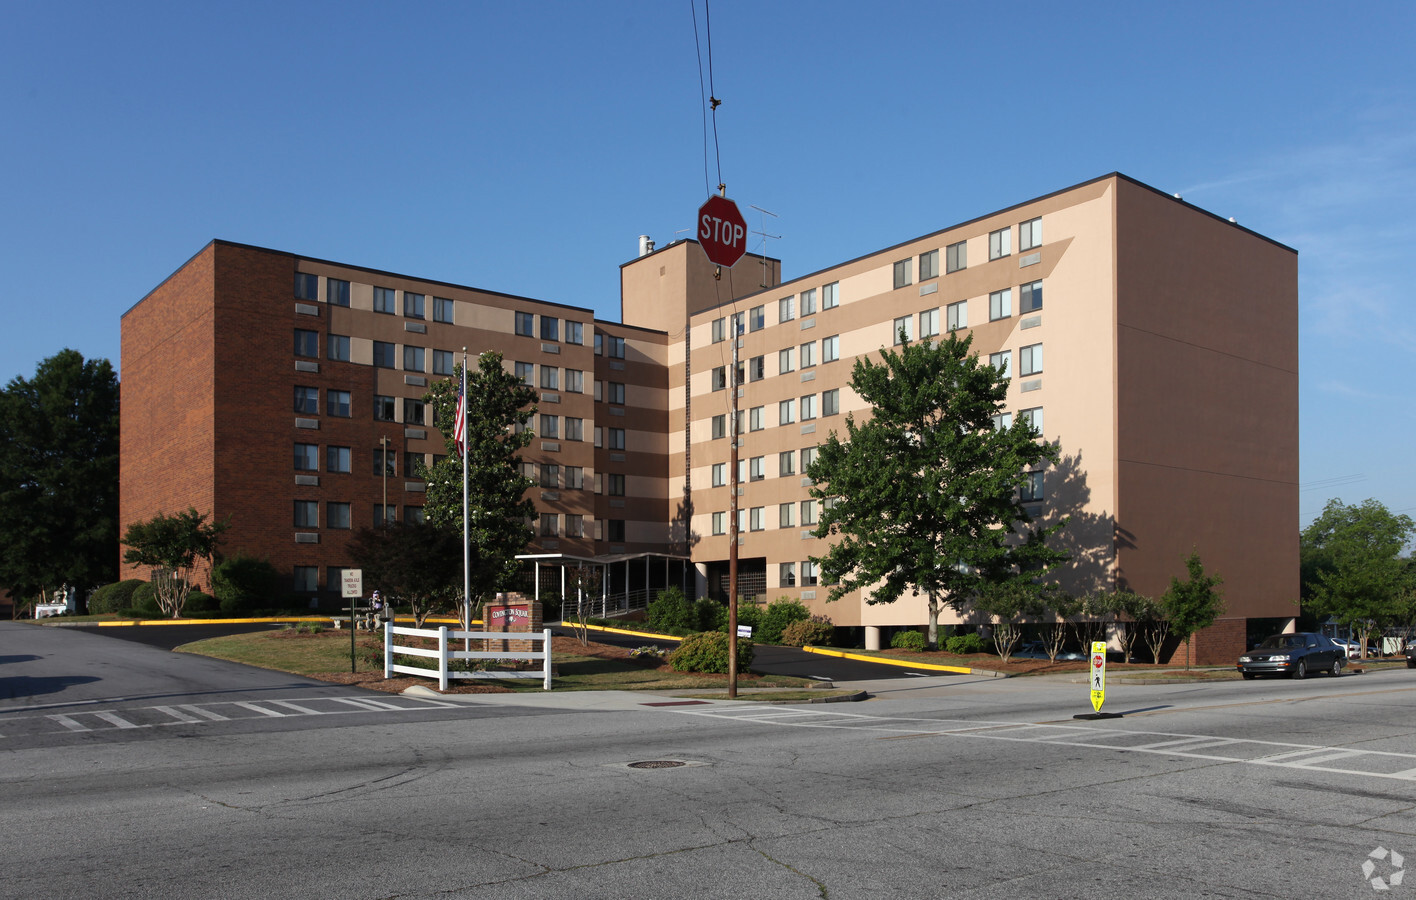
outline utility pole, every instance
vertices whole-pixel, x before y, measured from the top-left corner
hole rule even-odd
[[[732,333],[732,346],[731,365],[728,377],[731,398],[730,403],[729,433],[730,439],[729,476],[730,497],[729,506],[729,595],[728,652],[728,698],[734,700],[737,696],[737,664],[739,527],[738,430],[738,368],[740,335],[738,318],[735,313],[729,320]]]
[[[384,435],[380,437],[381,451],[380,463],[383,487],[380,517],[381,527],[386,529],[388,524],[387,505],[387,490],[388,460],[387,456],[389,440],[388,436]]]

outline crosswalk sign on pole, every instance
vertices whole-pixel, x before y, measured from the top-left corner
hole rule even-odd
[[[1106,652],[1107,646],[1105,642],[1092,642],[1090,657],[1090,687],[1091,701],[1095,712],[1100,712],[1105,698],[1105,680]]]

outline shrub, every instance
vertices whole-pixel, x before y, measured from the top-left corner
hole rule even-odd
[[[782,630],[781,643],[790,646],[829,645],[834,634],[834,628],[829,619],[823,616],[814,616],[809,619],[791,622]]]
[[[983,639],[978,633],[971,632],[966,634],[950,636],[945,643],[946,651],[953,654],[962,655],[984,652],[987,648]]]
[[[754,640],[765,643],[781,643],[784,628],[794,622],[807,620],[811,617],[809,609],[799,601],[785,596],[774,601],[762,612],[759,629],[754,632]]]
[[[891,648],[896,649],[901,649],[913,651],[923,651],[926,646],[926,639],[923,633],[913,630],[896,632],[891,639]]]
[[[219,611],[219,604],[213,596],[199,590],[194,589],[189,594],[183,610],[184,615],[191,613],[214,613]]]
[[[671,587],[662,591],[649,603],[647,611],[647,620],[650,625],[661,629],[676,628],[695,628],[697,615],[693,604],[686,599],[682,591],[676,587]]]
[[[132,594],[144,582],[140,579],[128,579],[101,587],[88,600],[88,611],[93,614],[116,613],[132,606]]]
[[[281,595],[283,580],[273,565],[269,561],[239,554],[222,561],[213,568],[211,577],[213,592],[221,610],[231,614],[248,613],[258,608],[276,606]]]
[[[728,636],[721,632],[705,632],[688,636],[669,657],[670,664],[674,670],[682,672],[723,673],[728,672]],[[737,667],[739,672],[746,672],[750,666],[754,651],[753,641],[740,638],[737,642]]]
[[[129,612],[139,617],[146,617],[151,618],[162,617],[162,613],[158,605],[154,586],[149,582],[141,582],[132,593],[130,601],[131,605]]]
[[[707,597],[698,599],[694,605],[695,617],[698,631],[712,631],[721,630],[726,627],[728,609],[726,605]]]
[[[753,640],[759,640],[762,627],[763,608],[755,602],[747,601],[739,599],[737,614],[737,625],[752,627],[752,636]],[[722,627],[721,630],[726,633],[728,622],[728,611],[725,605]]]

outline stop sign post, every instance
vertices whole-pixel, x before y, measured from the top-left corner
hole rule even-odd
[[[725,197],[713,195],[698,209],[698,220],[697,237],[709,261],[716,266],[731,267],[737,263],[745,253],[747,236],[746,224],[736,204]]]

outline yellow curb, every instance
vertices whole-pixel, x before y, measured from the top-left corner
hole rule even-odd
[[[684,640],[683,637],[614,628],[603,626],[585,625],[585,629],[590,630],[640,637],[680,642]],[[563,622],[562,627],[574,628],[579,626],[567,625]]]
[[[975,670],[971,668],[914,662],[845,652],[808,646],[800,648],[806,652],[852,660],[883,664],[906,668],[948,672],[959,674],[987,674],[994,677],[1007,677],[1006,673],[998,673],[991,670]]]
[[[320,622],[330,621],[330,616],[312,616],[306,617],[235,618],[217,619],[169,619],[147,620],[103,621],[92,623],[100,627],[110,627],[164,625],[238,624]]]

